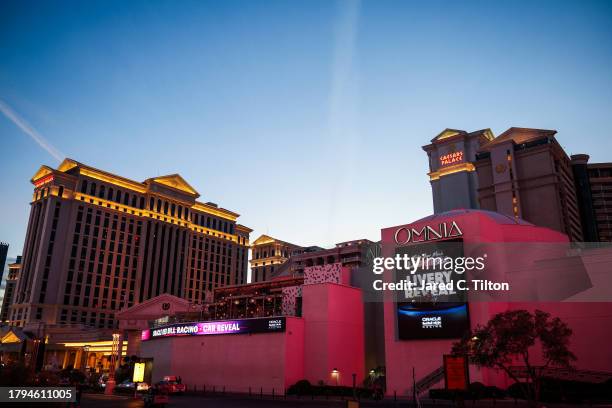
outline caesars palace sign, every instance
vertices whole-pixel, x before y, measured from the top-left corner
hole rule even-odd
[[[464,235],[458,224],[454,221],[451,222],[445,222],[441,223],[436,226],[427,225],[420,228],[406,227],[401,227],[396,230],[394,235],[394,239],[397,244],[417,243],[457,237]]]

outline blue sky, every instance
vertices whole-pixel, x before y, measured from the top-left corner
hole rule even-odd
[[[554,128],[568,153],[588,152],[594,161],[612,161],[610,134],[612,115],[612,2],[551,1],[473,2],[342,1],[104,2],[4,1],[0,4],[0,101],[5,108],[0,116],[1,181],[0,190],[0,240],[10,242],[9,256],[21,254],[32,188],[28,181],[41,164],[58,165],[54,156],[63,155],[136,180],[178,172],[199,191],[204,201],[211,201],[242,214],[241,223],[254,228],[253,239],[263,232],[299,244],[329,246],[340,241],[364,237],[378,240],[380,228],[412,221],[432,212],[426,157],[420,147],[446,127],[474,130],[489,127],[497,134],[512,126]],[[32,136],[44,138],[45,150]]]

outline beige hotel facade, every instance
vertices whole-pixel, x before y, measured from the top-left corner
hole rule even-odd
[[[247,283],[249,236],[251,229],[237,223],[238,214],[210,202],[198,202],[199,193],[178,174],[152,178],[139,182],[115,175],[67,158],[55,169],[43,165],[31,179],[34,189],[20,273],[6,317],[8,325],[21,327],[39,325],[47,327],[68,325],[110,330],[116,329],[115,313],[166,292],[195,304],[203,303],[215,287]]]

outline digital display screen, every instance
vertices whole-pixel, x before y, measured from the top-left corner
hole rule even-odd
[[[153,328],[142,331],[141,340],[145,341],[157,338],[184,336],[213,335],[257,333],[284,332],[286,327],[286,321],[285,317],[275,317],[271,318],[263,318],[200,322],[178,323]]]
[[[398,293],[396,299],[398,338],[399,340],[461,338],[469,328],[469,318],[465,292],[453,289],[435,291],[423,289],[428,282],[433,282],[449,284],[451,288],[456,288],[454,281],[463,277],[455,272],[438,267],[432,262],[433,267],[426,269],[417,270],[414,274],[406,271],[396,271],[396,281],[406,279],[415,285],[413,289]],[[455,259],[463,257],[463,243],[461,239],[431,242],[400,247],[396,248],[396,254],[422,257],[426,259]]]

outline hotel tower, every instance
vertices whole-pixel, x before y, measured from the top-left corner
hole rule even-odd
[[[115,312],[167,292],[195,303],[202,303],[213,289],[220,286],[246,283],[250,229],[236,222],[240,214],[221,208],[214,203],[197,201],[200,194],[178,174],[151,178],[139,183],[66,158],[56,170],[43,165],[32,178],[34,188],[20,274],[8,315],[9,324],[17,326],[40,323],[81,325],[109,329],[115,328]]]

